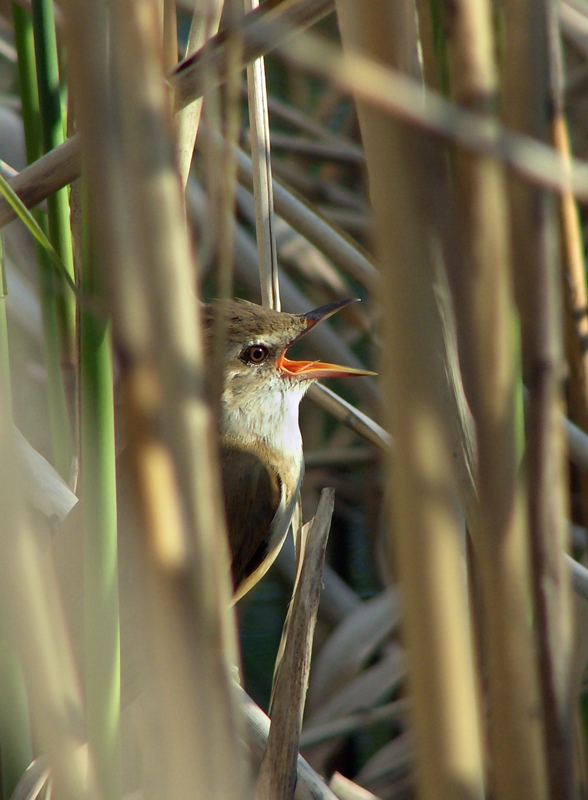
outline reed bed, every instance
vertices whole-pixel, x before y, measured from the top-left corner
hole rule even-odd
[[[588,409],[586,347],[588,9],[582,1],[470,0],[389,3],[384,0],[75,0],[0,2],[0,634],[0,789],[3,800],[171,798],[375,800],[569,800],[588,797]],[[309,357],[378,371],[380,377],[313,386],[300,410],[307,470],[291,536],[268,575],[233,607],[216,426],[226,332],[219,321],[211,360],[204,357],[201,303],[230,295],[298,314],[335,300],[361,298],[304,340]]]

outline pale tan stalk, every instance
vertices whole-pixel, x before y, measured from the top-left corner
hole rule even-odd
[[[376,219],[378,253],[383,275],[382,299],[386,324],[384,377],[387,400],[392,409],[397,451],[394,470],[394,538],[403,595],[404,628],[409,654],[410,707],[417,753],[417,777],[422,798],[480,798],[484,795],[480,734],[460,533],[451,463],[451,439],[446,394],[447,373],[443,366],[447,348],[435,290],[440,268],[430,236],[435,219],[428,193],[431,189],[429,159],[435,165],[437,156],[428,149],[427,141],[383,114],[373,111],[360,100],[357,105],[368,168],[371,197]],[[416,44],[412,4],[364,3],[340,0],[336,3],[345,48],[357,48],[400,69],[409,70],[411,51],[406,39]]]
[[[281,310],[275,229],[272,172],[270,157],[271,151],[267,91],[265,75],[265,63],[262,57],[252,62],[247,68],[247,78],[253,175],[253,191],[255,203],[255,214],[262,301],[262,305]],[[245,0],[245,11],[251,11],[259,7],[259,0]]]
[[[235,194],[237,168],[235,149],[238,141],[240,128],[240,68],[243,57],[243,19],[240,7],[232,3],[228,9],[228,28],[225,34],[225,55],[227,70],[224,91],[217,93],[215,106],[207,105],[208,121],[212,130],[224,129],[225,138],[214,142],[210,136],[205,139],[208,147],[205,157],[207,164],[207,189],[210,197],[216,235],[216,262],[214,294],[219,301],[233,296]],[[210,382],[215,411],[219,406],[222,389],[222,380],[224,357],[226,346],[226,331],[227,321],[225,315],[217,314],[214,320],[213,349]],[[213,61],[206,67],[214,69]]]
[[[189,712],[196,716],[191,726],[199,741],[198,751],[189,756],[189,745],[175,734],[175,746],[167,751],[185,777],[197,770],[199,790],[207,796],[241,797],[248,793],[237,737],[236,718],[230,672],[237,660],[234,621],[228,608],[230,595],[227,546],[225,538],[218,473],[212,450],[211,417],[205,399],[202,345],[197,304],[193,295],[193,263],[182,213],[182,198],[173,160],[167,101],[153,28],[153,7],[150,0],[136,0],[113,10],[115,61],[119,73],[130,194],[135,212],[137,259],[147,308],[158,333],[154,356],[162,402],[162,422],[176,471],[178,485],[186,513],[186,548],[168,563],[157,560],[153,563],[155,582],[170,613],[161,617],[160,632],[169,618],[177,620],[176,640],[180,642],[186,626],[185,616],[191,604],[194,656],[190,665],[194,687],[179,709],[190,673],[169,692],[169,714],[172,708],[186,720]],[[144,135],[139,146],[136,139],[146,114],[152,116],[152,139]],[[165,646],[159,666],[164,681],[170,652]],[[160,153],[157,168],[153,161]]]
[[[218,477],[212,443],[212,419],[205,400],[201,336],[193,282],[194,268],[183,215],[182,193],[176,170],[168,100],[162,75],[156,6],[149,0],[129,0],[110,7],[112,65],[108,71],[96,51],[100,18],[94,0],[65,4],[79,123],[84,137],[90,195],[100,212],[92,217],[114,313],[114,337],[121,356],[121,379],[130,426],[129,441],[141,515],[142,542],[147,566],[154,683],[156,687],[153,701],[160,725],[149,734],[158,738],[149,766],[156,778],[145,787],[151,797],[222,797],[227,799],[248,796],[248,783],[238,737],[238,715],[231,673],[237,660],[234,621],[230,611],[229,567]],[[113,135],[112,116],[122,121],[122,135]],[[113,77],[118,91],[109,94]]]
[[[584,430],[588,430],[588,349],[584,346],[588,338],[588,299],[581,227],[577,204],[570,190],[562,192],[560,203],[561,230],[562,244],[562,276],[561,284],[563,297],[567,362],[569,370],[567,387],[570,418]],[[565,119],[562,114],[557,114],[553,121],[553,135],[555,147],[569,163],[571,156],[569,137]],[[583,518],[584,523],[588,522],[588,478],[581,472],[579,476]]]
[[[564,555],[568,545],[568,494],[567,457],[562,429],[558,422],[562,407],[561,388],[564,370],[561,330],[561,307],[556,203],[551,195],[511,177],[509,185],[515,292],[521,318],[523,373],[528,390],[526,427],[529,517],[540,680],[543,699],[545,742],[551,796],[563,800],[574,797],[572,737],[572,704],[571,687],[572,611],[569,574]],[[550,107],[555,107],[560,119],[562,114],[561,87],[557,88],[559,70],[559,28],[551,1],[508,0],[505,4],[505,37],[504,118],[509,127],[549,144],[552,140]]]
[[[458,309],[477,364],[471,391],[472,410],[477,427],[479,508],[471,526],[483,615],[483,637],[489,692],[489,737],[495,796],[500,800],[538,800],[548,795],[543,736],[542,709],[533,632],[528,620],[531,601],[526,493],[521,471],[520,417],[517,422],[517,393],[521,391],[516,342],[506,187],[502,165],[492,158],[458,152],[456,162],[466,267],[462,274],[467,302]],[[495,64],[491,6],[483,0],[457,1],[448,15],[448,31],[451,85],[457,102],[487,117],[490,127],[498,88]]]

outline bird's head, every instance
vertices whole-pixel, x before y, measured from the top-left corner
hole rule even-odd
[[[305,392],[312,382],[320,378],[373,375],[370,371],[317,361],[290,360],[286,354],[289,348],[303,337],[319,323],[354,301],[350,299],[332,303],[304,314],[293,314],[265,308],[244,300],[232,300],[222,305],[215,303],[206,308],[206,327],[208,335],[212,336],[212,317],[222,309],[226,315],[226,348],[224,389],[240,395],[240,390],[257,394],[269,390]]]
[[[286,355],[289,348],[322,321],[353,301],[347,300],[332,303],[305,314],[293,314],[271,310],[243,300],[231,300],[222,304],[214,303],[206,308],[205,319],[209,354],[212,350],[213,320],[216,313],[226,314],[226,338],[221,427],[226,435],[243,437],[248,434],[266,439],[294,412],[296,420],[298,403],[314,380],[330,377],[359,376],[374,375],[369,371],[317,361],[290,360]]]

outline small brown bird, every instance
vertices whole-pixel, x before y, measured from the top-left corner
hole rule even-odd
[[[227,341],[220,415],[221,465],[227,522],[232,560],[232,576],[236,601],[261,579],[276,558],[286,537],[300,489],[304,470],[302,443],[298,420],[299,402],[317,378],[372,375],[370,371],[314,361],[292,361],[286,357],[286,351],[317,324],[355,300],[335,302],[305,314],[291,314],[268,309],[246,301],[236,300],[222,306],[227,316]],[[212,319],[221,306],[214,304],[206,308],[205,319],[209,343],[212,332]]]

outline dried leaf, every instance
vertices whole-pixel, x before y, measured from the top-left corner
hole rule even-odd
[[[14,425],[13,430],[16,455],[22,473],[25,495],[32,506],[49,518],[57,517],[61,522],[76,504],[78,499],[50,463],[37,451],[33,447],[18,429]]]
[[[313,667],[308,701],[309,709],[315,709],[319,703],[323,703],[357,675],[366,662],[388,638],[399,622],[399,608],[396,594],[390,591],[382,594],[362,604],[340,624],[324,645]]]

